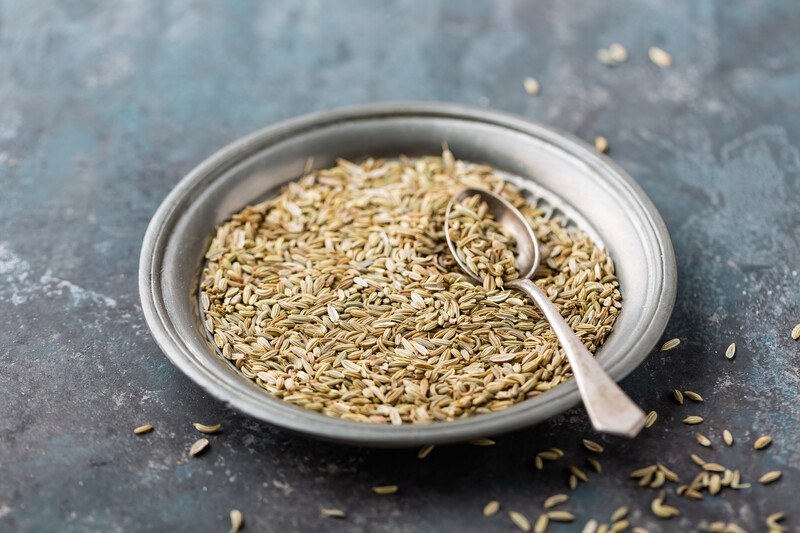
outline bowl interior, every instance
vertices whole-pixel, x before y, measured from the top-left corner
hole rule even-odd
[[[366,445],[401,446],[462,440],[508,431],[540,421],[577,404],[579,397],[574,383],[570,381],[542,395],[499,412],[452,422],[396,427],[378,426],[344,421],[309,412],[272,397],[235,370],[208,341],[198,311],[197,290],[207,248],[215,226],[246,205],[275,193],[285,183],[299,177],[310,163],[316,168],[332,167],[337,158],[394,157],[439,154],[445,142],[457,158],[494,166],[554,215],[587,231],[594,240],[607,248],[615,262],[623,296],[623,307],[614,329],[597,355],[602,366],[617,380],[625,376],[648,354],[662,333],[674,300],[674,260],[668,235],[657,212],[641,190],[622,171],[582,143],[534,123],[489,112],[450,106],[388,106],[355,109],[312,115],[260,131],[225,148],[197,167],[176,187],[153,218],[143,246],[140,283],[145,314],[158,343],[175,364],[210,393],[253,416],[294,431],[328,439]]]

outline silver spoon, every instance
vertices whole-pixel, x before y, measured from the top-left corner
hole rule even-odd
[[[450,237],[449,224],[452,204],[477,194],[488,206],[488,210],[495,220],[515,237],[518,251],[516,258],[519,279],[504,282],[505,287],[518,289],[526,293],[540,309],[551,326],[566,354],[587,412],[595,429],[602,432],[629,437],[635,437],[644,426],[645,414],[605,372],[577,336],[545,293],[531,280],[539,264],[540,257],[537,239],[531,226],[519,211],[506,200],[488,191],[479,189],[466,189],[455,195],[447,210],[445,221],[445,235],[452,255],[463,271],[478,282],[484,282],[481,278],[471,272],[466,264],[462,262]]]

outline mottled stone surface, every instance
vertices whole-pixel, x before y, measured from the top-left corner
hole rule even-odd
[[[228,410],[175,370],[151,339],[138,304],[136,260],[148,219],[178,179],[212,151],[243,134],[288,117],[345,104],[391,100],[441,100],[488,106],[544,121],[588,139],[600,133],[609,139],[612,156],[639,181],[663,214],[674,241],[680,273],[678,300],[666,337],[681,337],[679,349],[653,355],[622,384],[643,407],[659,411],[658,423],[634,442],[597,437],[607,448],[601,458],[605,471],[574,492],[567,506],[580,520],[551,531],[575,531],[592,516],[604,521],[617,505],[629,505],[632,523],[656,531],[690,531],[712,520],[732,520],[750,531],[763,530],[764,516],[783,509],[798,531],[800,343],[790,341],[789,330],[800,321],[800,10],[795,2],[626,1],[600,8],[606,2],[445,2],[377,1],[367,2],[123,1],[0,2],[0,471],[0,531],[227,530],[229,509],[241,508],[249,531],[511,531],[505,510],[515,509],[535,519],[544,497],[565,489],[565,460],[534,472],[534,451],[560,445],[578,465],[585,461],[578,437],[592,435],[583,411],[577,408],[543,425],[499,438],[496,447],[448,446],[419,461],[414,450],[366,450],[320,443],[293,436]],[[703,457],[740,468],[747,482],[771,468],[785,471],[780,482],[692,502],[668,497],[683,513],[668,523],[653,518],[648,506],[656,491],[639,489],[626,473],[660,459],[686,478],[696,472],[687,454],[698,450]],[[201,458],[187,459],[186,452],[195,438],[191,421],[222,422],[224,429]],[[627,45],[631,60],[612,70],[595,61],[595,50],[614,41]],[[676,67],[662,71],[645,58],[651,44],[672,52]],[[706,403],[677,406],[669,393],[674,386],[703,393]],[[503,513],[486,520],[480,510],[490,498],[502,501]],[[344,522],[319,517],[321,505],[347,510]],[[541,95],[528,97],[521,84],[526,75],[541,81]],[[761,433],[774,436],[773,446],[755,454],[751,442]],[[371,485],[399,484],[396,496],[374,496]],[[706,423],[691,429],[678,421],[688,413],[706,416]],[[696,428],[715,441],[708,451],[693,442]],[[156,426],[154,433],[135,438],[130,430],[143,422]],[[721,430],[728,427],[737,439],[732,449],[720,445]],[[739,346],[731,362],[722,354],[732,340]]]

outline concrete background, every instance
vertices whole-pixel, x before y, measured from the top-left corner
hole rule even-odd
[[[800,318],[800,5],[790,1],[692,1],[548,2],[274,1],[103,1],[20,2],[0,1],[0,479],[0,531],[227,531],[229,509],[241,509],[249,531],[514,531],[505,511],[515,509],[535,520],[545,496],[566,489],[565,460],[536,473],[532,464],[536,450],[560,445],[575,464],[584,464],[578,437],[593,435],[580,408],[536,427],[499,438],[496,447],[448,446],[419,461],[414,450],[366,450],[308,441],[239,415],[210,398],[172,367],[150,337],[137,302],[137,259],[145,225],[165,195],[188,170],[216,149],[246,133],[288,117],[347,104],[393,100],[440,100],[487,106],[541,120],[591,140],[597,133],[609,138],[612,157],[639,181],[663,214],[674,241],[680,273],[678,302],[665,338],[681,337],[679,349],[653,355],[622,384],[643,407],[659,411],[657,424],[632,443],[604,437],[603,472],[573,493],[567,508],[579,516],[576,524],[552,526],[551,531],[577,531],[590,518],[605,520],[619,504],[631,507],[631,522],[654,531],[691,531],[713,520],[733,521],[750,531],[765,530],[764,517],[783,510],[795,532],[800,524],[797,493],[800,470],[799,344],[788,335]],[[697,450],[704,458],[740,468],[746,482],[773,468],[785,472],[780,482],[693,502],[668,496],[683,514],[669,523],[653,518],[648,505],[656,493],[627,480],[629,470],[661,460],[687,479],[696,472],[687,455]],[[195,420],[225,425],[204,457],[188,460],[185,451],[198,436],[189,424]],[[595,50],[616,40],[627,46],[631,60],[612,70],[595,61]],[[707,417],[700,429],[716,443],[703,451],[679,419],[690,413]],[[654,44],[672,52],[676,67],[663,71],[647,61],[646,50]],[[706,403],[680,407],[669,396],[674,386],[702,393]],[[319,507],[340,507],[349,513],[344,522],[321,518]],[[539,97],[526,96],[521,81],[530,74],[542,83]],[[764,452],[752,452],[752,441],[760,434],[771,434],[776,442]],[[480,515],[484,503],[500,499],[504,512],[488,520]],[[369,491],[376,484],[399,484],[399,494],[380,498]],[[725,426],[738,438],[733,449],[718,444]],[[157,427],[150,435],[134,438],[132,428],[147,422]],[[739,346],[733,362],[722,355],[732,340]]]

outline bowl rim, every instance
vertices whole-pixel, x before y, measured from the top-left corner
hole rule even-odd
[[[663,334],[674,306],[677,288],[677,270],[673,247],[665,224],[655,206],[638,184],[618,165],[575,136],[529,119],[499,111],[457,104],[430,102],[394,102],[351,106],[316,112],[276,123],[231,142],[200,163],[181,179],[159,206],[148,225],[142,245],[139,263],[139,289],[143,313],[156,343],[176,367],[212,396],[248,415],[290,431],[327,440],[366,446],[398,447],[462,441],[472,438],[503,433],[529,426],[562,412],[579,403],[580,397],[573,379],[547,392],[548,401],[525,410],[525,401],[497,412],[457,420],[420,425],[386,426],[347,421],[304,410],[259,391],[234,386],[199,363],[169,318],[161,285],[161,267],[169,236],[181,216],[177,209],[193,191],[219,176],[221,171],[250,157],[265,147],[311,130],[351,121],[399,118],[432,119],[454,119],[481,123],[505,128],[548,142],[589,165],[635,205],[641,218],[647,221],[646,228],[659,263],[654,266],[656,297],[651,321],[638,326],[625,357],[603,368],[618,382],[632,371],[647,357]]]

